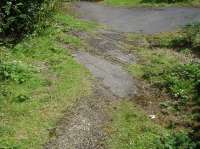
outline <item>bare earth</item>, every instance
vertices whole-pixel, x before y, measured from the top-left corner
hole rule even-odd
[[[63,119],[58,124],[57,128],[49,132],[54,135],[49,142],[43,147],[47,149],[102,149],[106,148],[105,140],[109,137],[104,128],[111,119],[106,112],[106,108],[116,102],[127,99],[134,99],[134,97],[137,93],[137,81],[133,78],[123,69],[125,65],[137,62],[135,56],[130,54],[124,50],[128,41],[124,41],[124,32],[133,32],[154,33],[162,31],[166,31],[175,29],[178,26],[200,19],[200,10],[195,8],[174,8],[158,9],[136,8],[131,9],[106,7],[95,3],[81,2],[76,4],[75,8],[77,12],[79,12],[84,19],[95,20],[100,23],[107,25],[118,31],[107,30],[101,29],[92,34],[83,33],[85,34],[79,36],[88,42],[88,49],[79,49],[73,51],[73,55],[76,60],[87,68],[95,78],[93,89],[93,93],[89,96],[79,99],[77,104],[67,111]]]

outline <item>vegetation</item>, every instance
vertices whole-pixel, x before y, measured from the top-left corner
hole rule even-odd
[[[57,120],[63,116],[63,111],[70,107],[78,99],[82,96],[90,94],[91,90],[91,82],[86,79],[91,77],[88,71],[74,60],[70,53],[70,49],[84,47],[84,41],[73,34],[83,31],[89,31],[96,26],[92,23],[78,20],[73,17],[54,10],[59,2],[58,0],[41,0],[29,1],[21,0],[17,1],[9,0],[4,0],[0,2],[0,39],[2,43],[12,42],[20,39],[21,41],[11,47],[1,44],[0,49],[0,148],[33,149],[42,148],[42,145],[50,138],[49,130],[53,129],[56,125]],[[161,108],[186,115],[187,122],[185,126],[190,126],[189,130],[184,128],[183,131],[169,130],[162,127],[156,124],[147,117],[146,114],[137,107],[132,102],[125,100],[116,104],[111,106],[108,112],[113,119],[105,130],[112,136],[107,142],[110,149],[120,148],[125,149],[131,148],[142,149],[146,148],[173,149],[195,149],[200,148],[199,110],[200,104],[200,62],[193,60],[191,52],[198,53],[200,48],[200,24],[193,24],[185,27],[177,32],[151,36],[135,35],[130,35],[129,39],[133,41],[141,39],[144,45],[135,45],[131,50],[140,57],[139,63],[130,65],[128,69],[131,74],[140,79],[144,79],[153,86],[159,87],[160,91],[168,93],[170,99],[165,99],[159,102]],[[158,6],[175,4],[180,5],[200,5],[200,0],[105,0],[105,3],[117,6]]]
[[[168,48],[172,48],[178,51],[185,52],[193,51],[195,54],[199,54],[200,42],[200,23],[194,23],[196,24],[191,24],[186,26],[182,28],[178,31],[176,32],[160,34],[156,36],[151,36],[147,38],[147,40],[151,45],[153,47]]]
[[[113,127],[109,127],[105,129],[110,133],[111,137],[112,138],[107,141],[108,147],[110,149],[115,149],[119,148],[126,149],[146,149],[150,148],[155,149],[153,148],[164,149],[197,149],[198,147],[188,136],[186,132],[180,132],[176,133],[166,129],[158,125],[157,125],[147,117],[145,113],[131,102],[129,101],[124,101],[113,105],[114,109],[116,110],[110,109],[112,110],[108,112],[111,113],[112,121],[110,125]]]
[[[90,82],[86,79],[90,76],[88,71],[82,66],[76,63],[70,54],[69,49],[63,48],[64,43],[68,47],[72,47],[79,46],[82,42],[70,33],[74,31],[84,31],[94,28],[93,24],[75,19],[74,17],[68,16],[61,13],[57,13],[52,18],[56,22],[48,24],[49,26],[38,34],[34,34],[20,42],[12,48],[0,47],[0,96],[0,148],[15,148],[20,149],[31,148],[35,149],[38,148],[42,148],[42,144],[46,142],[49,137],[49,130],[54,128],[58,119],[63,116],[63,111],[70,106],[80,97],[90,93]]]
[[[44,25],[45,19],[52,15],[53,11],[57,4],[59,0],[37,0],[33,1],[29,0],[20,0],[16,1],[10,0],[2,0],[0,3],[0,35],[1,39],[0,41],[5,42],[5,37],[9,41],[13,41],[17,39],[15,38],[21,38],[25,33],[33,31],[34,28],[38,27],[38,21],[40,25]]]
[[[124,101],[122,102],[112,106],[117,110],[111,110],[113,121],[112,119],[111,129],[109,126],[107,131],[111,133],[112,138],[108,142],[108,148],[113,149],[119,148],[122,149],[135,149],[156,148],[160,146],[161,147],[160,141],[160,137],[163,136],[167,137],[170,133],[163,128],[159,126],[154,124],[144,113],[135,106],[134,106],[132,102]]]
[[[105,3],[109,5],[116,6],[129,6],[127,7],[136,6],[162,6],[179,5],[183,6],[187,5],[196,6],[200,6],[200,1],[198,0],[105,0]]]
[[[200,64],[197,60],[193,60],[192,55],[193,50],[196,54],[199,49],[199,45],[198,41],[199,37],[199,24],[190,25],[185,27],[178,32],[174,33],[166,33],[158,35],[143,36],[139,36],[131,35],[129,38],[132,40],[144,40],[146,44],[141,47],[134,48],[136,53],[140,58],[140,63],[129,66],[129,71],[135,76],[139,78],[147,80],[153,86],[159,88],[161,92],[167,92],[171,98],[160,101],[160,107],[180,114],[176,114],[184,119],[186,124],[192,127],[189,131],[190,139],[194,141],[191,148],[199,148],[199,130],[198,126],[197,126],[199,122],[198,109],[200,106],[199,98],[200,99],[199,91],[200,69]]]

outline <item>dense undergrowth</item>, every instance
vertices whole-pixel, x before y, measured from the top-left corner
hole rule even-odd
[[[133,65],[129,67],[130,72],[138,77],[146,80],[155,87],[159,88],[161,92],[166,91],[171,99],[163,99],[163,101],[160,101],[160,107],[165,110],[175,113],[182,118],[179,118],[185,121],[183,125],[187,130],[189,127],[188,136],[194,142],[190,146],[184,148],[199,148],[200,131],[199,126],[200,121],[199,120],[200,96],[200,68],[199,55],[200,43],[199,45],[200,25],[198,24],[192,24],[194,25],[189,25],[181,29],[180,31],[172,33],[165,33],[156,35],[148,36],[133,36],[129,38],[143,40],[144,43],[147,43],[142,47],[138,47],[136,52],[141,59],[139,64]],[[176,128],[175,122],[172,127]]]

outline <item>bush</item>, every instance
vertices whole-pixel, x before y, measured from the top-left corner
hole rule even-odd
[[[53,8],[56,1],[56,0],[7,0],[1,0],[0,5],[0,37],[3,38],[8,37],[12,39],[15,39],[20,37],[26,33],[32,31],[34,28],[36,23],[42,18],[44,14],[50,14],[50,12],[52,12],[48,10]],[[49,11],[48,12],[48,13],[45,12]]]

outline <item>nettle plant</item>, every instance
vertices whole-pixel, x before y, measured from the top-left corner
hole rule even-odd
[[[33,72],[31,68],[29,68],[31,67],[25,64],[20,61],[14,61],[12,62],[0,62],[0,78],[1,82],[8,81],[12,81],[16,82],[20,84],[25,82],[26,81],[31,77],[31,73]]]

